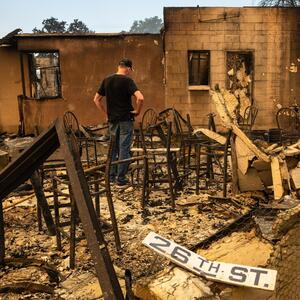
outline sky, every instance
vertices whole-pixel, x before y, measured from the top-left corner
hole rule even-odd
[[[50,17],[54,17],[69,23],[76,19],[83,21],[90,29],[99,32],[119,32],[123,30],[129,30],[132,24],[136,20],[142,20],[149,17],[158,16],[163,19],[163,7],[174,6],[248,6],[255,5],[258,0],[203,0],[201,1],[187,0],[107,0],[15,0],[0,0],[0,37],[4,36],[8,33],[17,28],[21,28],[24,33],[30,33],[34,27],[41,28],[43,20]]]

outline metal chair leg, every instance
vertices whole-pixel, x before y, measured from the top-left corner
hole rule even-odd
[[[96,214],[99,219],[100,216],[100,203],[99,188],[99,184],[97,180],[98,180],[97,176],[94,177],[94,178],[96,182],[95,182],[94,186],[95,192],[95,206]]]
[[[109,148],[108,152],[108,156],[106,164],[105,173],[105,183],[106,193],[108,204],[111,220],[112,225],[113,229],[116,247],[117,251],[121,251],[121,242],[119,234],[118,226],[114,209],[114,207],[111,190],[110,187],[110,171],[112,159],[112,152],[114,148],[115,142],[115,136],[112,136],[111,139]]]
[[[146,203],[148,199],[149,194],[148,189],[149,191],[149,172],[148,161],[146,157],[145,157],[143,161],[144,161],[144,173],[142,185],[142,190],[141,205],[142,211],[144,211]]]
[[[57,189],[57,182],[55,178],[52,178],[52,186],[53,194],[54,210],[54,214],[56,230],[56,238],[57,250],[60,251],[62,250],[61,239],[60,225],[59,210],[59,201]]]
[[[74,269],[75,267],[75,257],[76,239],[76,206],[72,193],[70,186],[69,189],[71,205],[71,216],[70,235],[70,258],[69,265],[70,269]]]
[[[3,209],[3,203],[0,199],[0,265],[4,264],[5,254],[5,233],[4,226]]]
[[[38,199],[37,202],[37,218],[38,226],[38,230],[40,233],[43,229],[42,222],[42,214],[41,209],[38,203]]]
[[[223,191],[223,197],[226,197],[227,195],[227,188],[228,170],[228,151],[231,139],[232,133],[233,132],[229,131],[225,146],[224,153],[224,169],[223,174],[224,174]]]
[[[175,210],[175,196],[173,187],[172,172],[171,166],[170,155],[167,156],[169,156],[167,164],[168,180],[170,193],[172,209]]]
[[[195,151],[196,167],[196,194],[199,195],[200,185],[200,145],[195,145]]]

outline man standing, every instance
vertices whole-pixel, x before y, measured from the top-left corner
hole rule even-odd
[[[109,128],[110,136],[114,135],[116,138],[116,145],[113,150],[112,161],[126,159],[130,157],[130,148],[133,137],[133,125],[134,117],[139,115],[141,110],[144,98],[142,94],[138,89],[134,81],[129,76],[133,70],[132,65],[132,60],[125,58],[119,61],[117,73],[116,73],[105,78],[102,82],[99,89],[94,97],[94,101],[99,110],[104,113],[109,123]],[[128,164],[124,163],[112,167],[110,171],[110,178],[111,182],[115,181],[120,187],[129,183],[126,177],[128,168]],[[135,95],[136,101],[136,109],[133,109],[131,97]],[[104,96],[106,99],[106,107],[104,106],[103,101]]]

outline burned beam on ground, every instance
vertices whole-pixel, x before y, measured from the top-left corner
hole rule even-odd
[[[207,247],[215,241],[216,241],[228,234],[236,230],[238,226],[239,227],[242,227],[238,225],[241,224],[245,224],[251,220],[252,220],[252,216],[256,213],[254,212],[257,211],[257,207],[255,205],[250,211],[236,219],[235,220],[212,235],[206,238],[200,242],[194,245],[190,248],[191,251],[195,251],[197,249],[201,248],[205,248]]]
[[[28,291],[34,293],[42,293],[53,294],[54,292],[54,288],[50,286],[44,284],[40,284],[32,282],[25,281],[23,282],[17,282],[8,284],[1,286],[0,287],[0,293],[20,293],[26,291]]]
[[[55,267],[55,266],[49,264],[42,260],[35,259],[29,258],[9,258],[4,260],[6,261],[4,262],[5,266],[13,267],[14,268],[23,268],[29,266],[33,266],[38,267],[38,268],[47,272],[48,276],[49,276],[50,282],[54,282],[59,283],[60,279],[60,274],[56,268]]]

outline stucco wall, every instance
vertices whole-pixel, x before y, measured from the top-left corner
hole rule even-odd
[[[245,50],[253,51],[254,59],[254,76],[253,80],[254,94],[254,101],[259,110],[256,124],[257,128],[269,128],[275,126],[275,100],[285,106],[291,104],[296,96],[300,105],[300,64],[298,60],[300,56],[300,8],[165,8],[164,12],[165,24],[166,72],[166,105],[175,107],[184,114],[190,113],[194,124],[207,124],[207,113],[215,110],[207,91],[188,91],[188,67],[187,50],[210,50],[210,86],[214,87],[217,82],[221,87],[225,87],[226,73],[226,51]],[[287,69],[293,61],[298,65],[298,73],[291,73]],[[223,19],[224,13],[227,13],[227,19]],[[230,18],[238,13],[239,17]]]
[[[18,128],[18,123],[19,119],[18,108],[17,95],[21,94],[21,82],[20,71],[19,56],[18,52],[14,49],[10,47],[0,47],[0,132],[6,131],[11,132],[16,132]]]
[[[38,37],[33,38],[29,36],[18,37],[18,51],[58,50],[60,54],[60,63],[62,86],[62,99],[40,100],[25,100],[25,118],[26,132],[32,132],[35,126],[42,130],[67,110],[73,111],[78,117],[80,123],[87,125],[92,124],[97,124],[104,121],[103,116],[96,108],[92,101],[100,83],[104,77],[115,72],[119,60],[124,57],[130,57],[133,61],[135,70],[132,77],[135,79],[138,86],[145,96],[145,103],[144,110],[148,107],[155,107],[159,110],[164,107],[163,65],[162,64],[163,55],[161,35],[129,35],[125,36],[111,36],[105,37],[101,36],[87,37],[60,37],[56,36]],[[11,82],[5,87],[9,89],[20,75],[18,74],[6,80]],[[10,118],[12,124],[17,125],[18,119],[13,114]],[[6,114],[10,114],[11,108],[8,106],[3,108]],[[0,121],[4,129],[9,124],[4,120]],[[1,107],[2,112],[2,98],[0,95]]]

